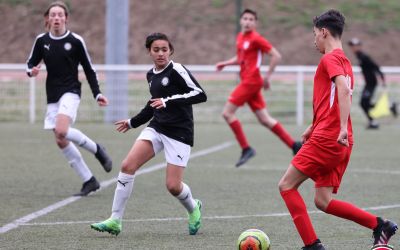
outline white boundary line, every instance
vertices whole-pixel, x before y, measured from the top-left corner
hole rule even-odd
[[[52,212],[67,205],[76,201],[83,197],[77,196],[72,196],[61,201],[55,203],[49,206],[17,219],[10,223],[5,225],[0,228],[0,234],[5,233],[22,225],[26,224],[32,220]],[[192,153],[190,157],[191,159],[213,153],[224,149],[233,145],[233,141],[229,141],[218,145],[202,150]],[[167,165],[164,163],[160,163],[140,170],[136,174],[139,175],[149,173],[163,168]],[[107,187],[112,184],[116,183],[117,178],[112,178],[112,179],[101,182],[101,186],[100,190]]]
[[[207,220],[224,220],[239,219],[267,217],[284,217],[289,216],[289,213],[275,213],[265,214],[243,215],[237,215],[215,216],[206,216],[201,218]],[[96,222],[94,221],[67,221],[63,222],[55,222],[33,223],[24,223],[20,226],[46,226],[57,225],[80,224],[88,224]],[[124,223],[129,222],[133,223],[142,222],[147,222],[180,221],[187,220],[187,217],[179,217],[175,218],[159,218],[137,219],[124,219]],[[392,205],[388,205],[362,208],[364,210],[369,210],[369,211],[373,210],[375,211],[380,210],[393,209],[400,208],[400,204],[396,204]],[[308,211],[309,214],[318,214],[324,212],[317,210]]]

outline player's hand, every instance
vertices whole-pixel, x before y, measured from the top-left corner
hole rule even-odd
[[[269,78],[265,77],[263,80],[263,86],[264,90],[270,90],[271,87]]]
[[[150,100],[151,102],[150,106],[156,109],[161,109],[166,107],[166,105],[164,101],[163,102],[162,98],[155,98],[157,99],[152,99]]]
[[[312,125],[310,125],[303,133],[301,137],[302,144],[303,144],[310,138],[312,131]]]
[[[223,70],[223,69],[225,66],[225,64],[221,62],[220,62],[216,64],[216,70],[219,71]]]
[[[97,98],[97,102],[99,106],[107,106],[108,104],[108,100],[104,95],[100,94],[99,95]]]
[[[346,128],[346,130],[342,130],[342,128],[337,139],[337,142],[342,145],[347,147],[349,146],[348,137],[348,133]]]
[[[127,120],[121,120],[114,123],[115,126],[116,124],[116,129],[118,132],[122,132],[123,133],[127,132],[130,128],[129,124],[130,120],[129,119]]]
[[[31,76],[34,77],[36,77],[39,73],[41,66],[41,64],[37,64],[39,65],[33,67],[31,72]]]

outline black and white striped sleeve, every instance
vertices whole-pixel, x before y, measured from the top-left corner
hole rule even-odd
[[[188,92],[181,94],[176,94],[163,99],[166,103],[183,104],[195,104],[207,101],[207,97],[204,91],[201,87],[197,81],[192,75],[189,70],[188,70],[182,65],[178,63],[174,63],[173,68],[175,73],[174,77],[176,77],[177,81],[181,83]]]
[[[86,45],[84,39],[80,36],[74,33],[73,32],[73,36],[80,42],[78,42],[79,46],[79,53],[80,63],[82,66],[94,97],[94,98],[98,97],[96,96],[101,93],[99,86],[99,85],[96,72],[92,64]]]
[[[46,33],[41,33],[43,34],[38,35],[32,47],[29,57],[27,61],[27,66],[26,71],[29,77],[31,77],[32,68],[38,65],[43,58],[42,52],[41,48],[43,45],[40,38],[44,36],[45,34]]]

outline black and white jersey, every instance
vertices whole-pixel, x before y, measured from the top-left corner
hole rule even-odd
[[[44,33],[37,36],[27,63],[27,74],[31,76],[32,67],[36,66],[43,60],[47,69],[46,89],[47,97],[47,103],[53,103],[57,102],[63,94],[69,92],[81,95],[81,84],[78,79],[78,67],[81,63],[93,94],[95,98],[100,92],[99,86],[96,73],[92,66],[88,52],[84,41],[82,37],[72,32],[68,31],[62,37],[56,37],[48,33]]]
[[[155,109],[150,106],[150,100],[138,115],[130,119],[130,125],[135,128],[151,120],[148,126],[155,129],[158,132],[166,136],[189,145],[193,147],[194,130],[192,104],[200,103],[206,101],[207,97],[204,91],[196,80],[189,71],[183,65],[170,61],[167,67],[160,71],[152,68],[147,74],[147,79],[149,86],[151,95],[151,99],[162,98],[166,104],[165,108],[159,109]]]

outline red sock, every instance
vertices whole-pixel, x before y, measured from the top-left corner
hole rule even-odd
[[[331,200],[325,212],[329,214],[349,220],[353,221],[365,227],[372,229],[376,228],[377,224],[378,224],[376,216],[359,208],[354,205],[353,204],[338,200]]]
[[[291,136],[283,127],[278,121],[271,129],[271,131],[277,135],[289,148],[292,148],[294,143],[295,143],[294,139]]]
[[[238,121],[240,120],[236,120],[229,124],[234,134],[242,149],[249,147],[249,145],[246,137],[244,133],[240,122]]]
[[[317,239],[317,237],[309,216],[307,212],[307,209],[303,199],[300,194],[296,189],[289,189],[291,190],[281,191],[281,195],[286,204],[287,207],[290,213],[297,230],[306,246],[314,243]]]

